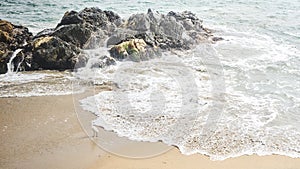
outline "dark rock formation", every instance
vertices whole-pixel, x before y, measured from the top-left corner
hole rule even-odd
[[[120,16],[111,11],[103,11],[98,8],[86,8],[79,12],[72,11],[70,12],[66,12],[61,21],[54,30],[51,34],[52,36],[56,36],[60,37],[63,41],[69,42],[81,48],[86,48],[91,46],[83,46],[86,44],[93,38],[92,35],[97,34],[97,32],[102,31],[106,35],[110,35],[110,33],[114,31],[118,24],[119,26],[121,22]],[[101,38],[105,38],[102,35]]]
[[[41,37],[33,41],[32,67],[34,69],[53,69],[58,70],[73,69],[76,63],[81,62],[85,62],[85,58],[79,58],[80,49],[78,48],[74,45],[70,43],[68,43],[57,37],[53,36],[44,36],[46,37]]]
[[[5,73],[7,70],[7,64],[13,52],[14,51],[19,48],[24,48],[25,43],[26,43],[31,40],[32,36],[32,32],[31,34],[26,27],[15,25],[9,22],[4,20],[0,20],[0,73]],[[17,65],[24,57],[25,51],[21,51],[13,61],[13,64]],[[25,65],[26,66],[25,62],[20,66],[24,69]]]
[[[26,70],[47,69],[57,69],[62,70],[69,69],[73,69],[75,65],[85,66],[88,59],[82,50],[87,49],[96,49],[100,47],[108,47],[111,56],[100,55],[96,60],[93,67],[97,67],[101,68],[115,63],[115,59],[122,60],[142,61],[161,56],[161,52],[168,50],[185,50],[189,49],[203,41],[212,42],[222,40],[222,38],[212,36],[211,31],[203,27],[202,22],[195,14],[187,11],[180,13],[170,11],[167,15],[152,11],[149,9],[147,13],[135,14],[131,15],[127,20],[122,20],[119,15],[111,11],[107,11],[96,8],[86,8],[79,12],[73,11],[66,12],[57,26],[51,29],[45,29],[33,37],[26,27],[14,25],[4,20],[0,20],[0,73],[5,73],[7,69],[6,65],[14,50],[21,48],[23,49],[14,60],[14,64],[22,63],[21,67]]]
[[[76,46],[82,48],[86,43],[88,41],[92,34],[92,30],[84,27],[88,27],[84,24],[83,25],[77,24],[73,24],[69,25],[63,26],[57,28],[51,35],[54,36],[58,37],[63,40]]]

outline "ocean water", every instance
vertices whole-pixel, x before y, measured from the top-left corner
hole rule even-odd
[[[86,51],[91,56],[88,66],[73,74],[66,72],[20,72],[15,75],[0,75],[1,97],[65,94],[72,92],[71,80],[88,81],[97,86],[110,81],[118,86],[113,90],[97,93],[80,101],[81,107],[98,116],[92,123],[133,140],[146,141],[161,141],[169,145],[176,145],[184,155],[198,153],[209,155],[213,160],[221,160],[246,154],[257,154],[261,155],[278,154],[294,157],[300,157],[300,16],[300,2],[296,0],[286,1],[281,0],[265,1],[260,0],[250,1],[243,0],[233,1],[213,1],[209,0],[199,1],[194,0],[184,1],[127,1],[73,0],[66,2],[54,0],[50,1],[20,1],[4,0],[0,5],[0,18],[26,26],[35,33],[45,28],[55,27],[66,10],[80,10],[84,7],[95,6],[104,9],[113,10],[123,17],[128,17],[131,13],[146,12],[148,7],[161,12],[190,10],[203,20],[204,26],[213,29],[215,34],[226,39],[215,44],[202,44],[189,51],[178,53],[166,53],[160,58],[138,63],[134,62],[118,62],[116,66],[111,66],[104,69],[93,69],[89,67],[95,59],[98,53],[104,54],[108,49],[102,48]],[[33,84],[39,84],[35,88]]]

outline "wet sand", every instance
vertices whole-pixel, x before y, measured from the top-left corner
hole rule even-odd
[[[89,138],[82,128],[78,121],[72,94],[65,96],[48,96],[20,98],[0,98],[0,169],[10,169],[14,168],[19,169],[96,169],[159,169],[157,168],[172,169],[190,168],[201,169],[296,169],[300,169],[300,159],[274,155],[261,157],[256,155],[246,156],[219,161],[212,161],[207,157],[199,154],[190,156],[182,155],[177,148],[170,147],[170,150],[165,153],[150,158],[136,159],[122,157],[106,152],[100,148],[92,141]],[[134,146],[130,148],[133,152]]]

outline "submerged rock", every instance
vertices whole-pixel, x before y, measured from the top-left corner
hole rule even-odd
[[[103,55],[105,56],[100,56],[97,58],[96,58],[92,61],[90,62],[92,62],[90,66],[90,68],[103,68],[111,65],[115,65],[116,64],[116,60],[113,58],[109,56]]]

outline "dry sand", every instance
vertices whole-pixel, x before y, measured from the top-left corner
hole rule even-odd
[[[0,168],[3,169],[91,169],[179,169],[184,168],[207,169],[300,169],[300,159],[295,159],[283,156],[276,155],[259,157],[255,155],[238,157],[221,161],[211,161],[208,157],[201,155],[195,155],[187,156],[180,154],[179,150],[174,148],[160,155],[151,158],[139,159],[126,158],[114,155],[104,151],[88,138],[77,119],[73,102],[73,97],[70,95],[66,96],[51,96],[39,97],[17,98],[0,98]],[[131,148],[134,152],[134,148]]]

